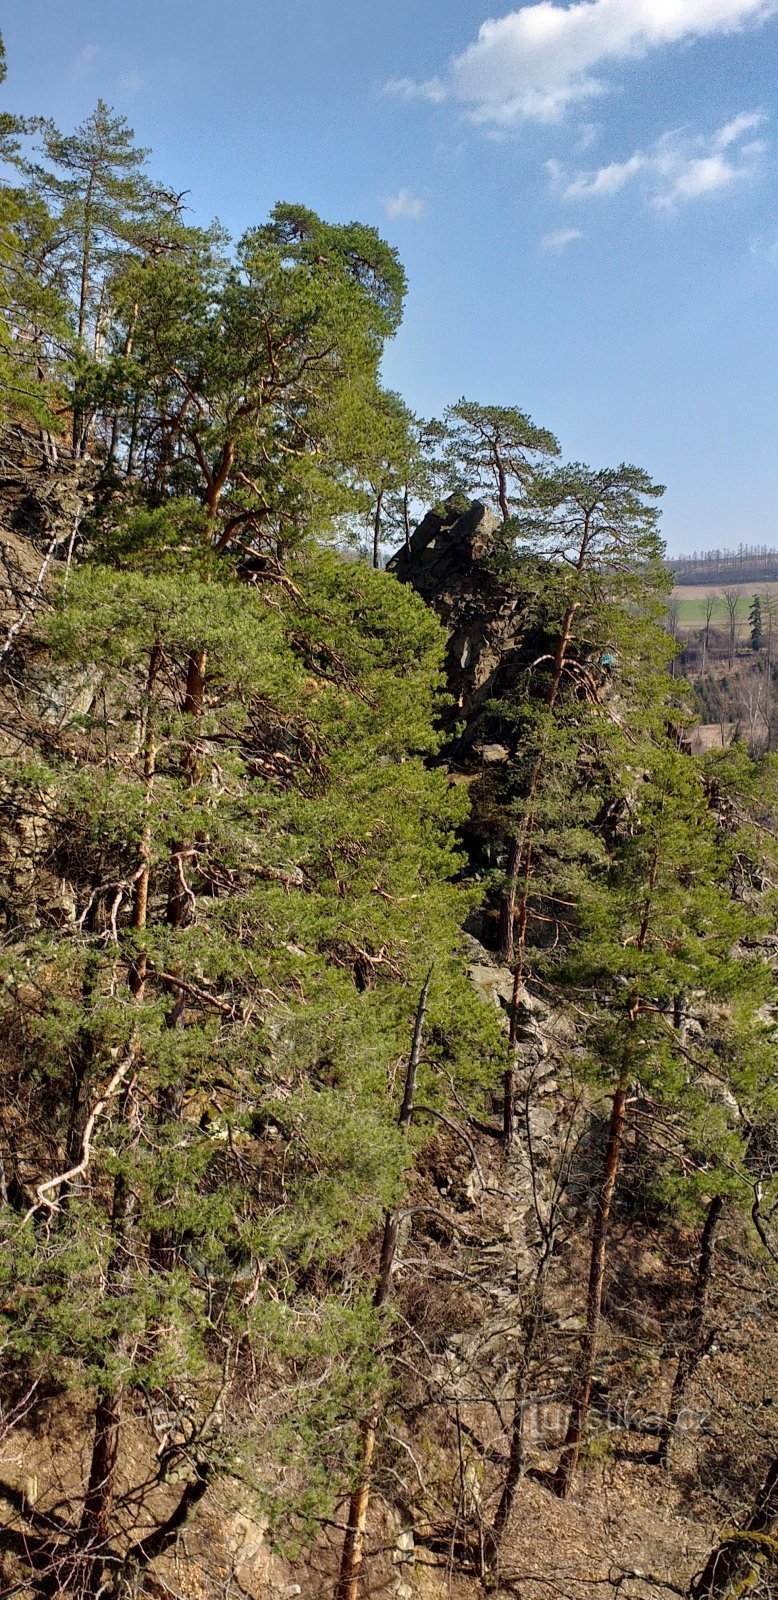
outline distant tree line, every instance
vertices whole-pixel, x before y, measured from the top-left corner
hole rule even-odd
[[[692,552],[689,556],[668,559],[667,565],[677,584],[706,584],[722,578],[733,577],[738,581],[753,582],[768,580],[778,580],[778,550],[763,544],[748,545],[741,543],[736,550],[711,549]]]

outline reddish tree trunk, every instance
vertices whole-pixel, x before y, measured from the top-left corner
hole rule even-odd
[[[357,1600],[363,1560],[364,1539],[370,1494],[370,1470],[375,1449],[378,1415],[374,1412],[363,1425],[360,1458],[360,1480],[350,1499],[348,1521],[345,1533],[338,1580],[335,1591],[335,1600]],[[406,1134],[412,1120],[416,1079],[421,1054],[423,1031],[431,974],[430,969],[422,989],[416,1013],[411,1049],[406,1072],[403,1099],[398,1119],[398,1127]],[[386,1212],[380,1258],[373,1299],[375,1308],[381,1308],[388,1300],[399,1229],[399,1214]]]
[[[626,1116],[627,1090],[620,1085],[613,1095],[605,1159],[597,1202],[591,1250],[587,1300],[586,1330],[582,1347],[577,1391],[574,1398],[563,1449],[554,1479],[555,1492],[563,1499],[567,1496],[576,1470],[582,1437],[590,1405],[593,1375],[601,1320],[602,1300],[610,1215],[622,1147]]]
[[[99,1397],[95,1410],[95,1420],[89,1480],[79,1530],[79,1543],[82,1555],[88,1563],[81,1591],[86,1597],[97,1594],[101,1585],[102,1559],[110,1536],[116,1472],[123,1405],[123,1386],[119,1386]]]

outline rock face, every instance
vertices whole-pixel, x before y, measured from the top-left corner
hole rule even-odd
[[[59,458],[52,446],[22,427],[6,426],[0,430],[0,626],[12,625],[29,602],[48,550],[56,559],[65,557],[92,495],[97,474],[94,463],[88,460],[74,461],[68,453]]]
[[[70,453],[21,426],[0,427],[0,665],[4,669],[0,685],[0,757],[17,753],[35,713],[53,732],[93,705],[95,679],[89,668],[53,670],[34,635],[39,618],[48,610],[52,581],[71,553],[84,516],[94,497],[97,469],[93,461],[73,459]],[[34,784],[16,782],[5,773],[0,779],[0,928],[58,923],[73,917],[71,890],[48,858],[47,844],[49,822],[45,799]],[[20,719],[17,691],[20,681],[25,683],[25,713]]]
[[[529,637],[525,614],[526,600],[501,575],[494,557],[499,547],[501,523],[487,507],[475,500],[463,509],[461,498],[452,496],[440,510],[430,510],[411,536],[408,549],[402,548],[387,565],[399,580],[408,584],[435,610],[448,631],[447,668],[448,686],[455,702],[444,715],[444,725],[453,735],[446,758],[464,766],[483,763],[498,764],[510,754],[501,717],[488,705],[508,692],[517,674],[532,657],[533,640]],[[453,731],[464,721],[464,731]]]

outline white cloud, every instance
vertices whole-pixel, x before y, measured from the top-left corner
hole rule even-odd
[[[685,202],[727,191],[757,175],[761,159],[767,147],[764,140],[744,137],[765,123],[764,113],[749,112],[740,114],[706,138],[675,131],[666,133],[648,151],[636,151],[626,160],[607,164],[593,171],[581,172],[570,178],[556,161],[546,162],[546,169],[554,185],[563,189],[563,198],[571,201],[613,196],[641,177],[652,204],[659,209],[670,209]]]
[[[71,64],[70,71],[71,78],[78,79],[88,74],[94,61],[100,53],[100,46],[93,43],[88,43],[82,49]]]
[[[117,80],[117,87],[120,92],[131,95],[146,92],[150,86],[148,80],[138,71],[133,68],[122,73]]]
[[[638,151],[626,161],[609,163],[593,173],[580,174],[567,184],[564,193],[565,199],[578,199],[594,197],[600,195],[610,196],[617,193],[644,168],[648,158]]]
[[[572,228],[561,228],[546,234],[539,240],[539,248],[546,252],[560,254],[572,243],[584,237],[583,233],[580,229]]]
[[[746,112],[738,115],[725,124],[714,134],[714,148],[718,150],[724,150],[737,142],[743,134],[753,131],[764,123],[765,119],[764,113],[758,112]]]
[[[483,21],[476,40],[451,62],[446,77],[417,84],[409,78],[395,80],[389,87],[406,97],[417,95],[436,101],[450,96],[467,105],[472,118],[479,123],[504,126],[526,118],[549,121],[559,118],[572,105],[607,93],[608,83],[596,70],[613,63],[643,57],[652,50],[762,23],[778,11],[778,0],[573,0],[569,5],[540,0],[498,18]]]
[[[386,215],[390,218],[417,221],[422,217],[425,208],[423,200],[415,195],[409,190],[403,187],[399,190],[397,194],[384,202]]]

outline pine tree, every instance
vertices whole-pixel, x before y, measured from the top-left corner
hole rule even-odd
[[[251,231],[238,243],[234,267],[216,257],[208,245],[186,257],[172,252],[138,268],[124,293],[128,311],[137,306],[132,355],[138,377],[139,411],[133,457],[142,449],[154,495],[187,494],[206,507],[213,547],[274,557],[302,541],[313,528],[323,534],[337,517],[362,507],[361,475],[382,432],[385,404],[377,374],[383,343],[396,326],[404,292],[404,276],[395,256],[372,229],[324,224],[311,213],[278,206],[267,224]]]
[[[651,767],[636,779],[611,867],[592,877],[590,893],[580,899],[581,933],[570,951],[565,977],[573,983],[578,1005],[590,1009],[592,1059],[607,1091],[610,1107],[602,1167],[597,1187],[587,1294],[586,1323],[567,1433],[555,1480],[558,1494],[566,1495],[572,1483],[589,1407],[598,1347],[610,1220],[631,1100],[646,1094],[685,1118],[692,1142],[705,1122],[706,1160],[716,1146],[709,1104],[694,1079],[673,1014],[683,1011],[678,997],[693,990],[699,1005],[715,999],[742,1005],[752,1015],[768,990],[770,973],[761,959],[738,956],[737,947],[749,923],[749,911],[731,895],[731,874],[737,855],[737,837],[722,834],[694,762],[668,744],[651,752]],[[721,1130],[724,1154],[733,1154],[726,1129]]]
[[[479,404],[463,398],[446,410],[440,436],[451,488],[462,488],[469,496],[483,492],[499,509],[503,522],[507,524],[526,499],[537,470],[559,452],[558,442],[552,433],[535,425],[527,415],[515,408]]]
[[[73,889],[74,919],[61,928],[48,921],[42,877],[39,931],[13,933],[6,953],[4,1094],[7,1115],[17,1119],[34,1085],[49,1131],[45,1145],[19,1168],[7,1150],[4,1165],[23,1209],[4,1208],[3,1282],[16,1284],[14,1305],[4,1296],[5,1360],[34,1372],[41,1361],[95,1397],[89,1476],[78,1534],[55,1550],[61,1582],[97,1594],[114,1527],[111,1505],[126,1404],[179,1415],[184,1396],[191,1423],[169,1443],[160,1470],[186,1476],[176,1512],[161,1521],[149,1549],[172,1537],[216,1473],[239,1473],[282,1525],[320,1510],[347,1471],[356,1419],[373,1403],[377,1328],[370,1283],[354,1277],[347,1300],[326,1291],[328,1271],[397,1204],[408,1156],[391,1101],[391,1069],[407,1043],[422,977],[433,959],[440,972],[421,1077],[433,1081],[438,1062],[465,1088],[497,1049],[495,1026],[474,1001],[456,963],[457,925],[469,895],[452,884],[461,797],[421,759],[438,745],[431,722],[440,681],[441,633],[423,604],[388,578],[311,551],[280,586],[209,580],[198,572],[87,568],[73,575],[51,637],[59,677],[88,660],[95,690],[92,713],[62,724],[60,753],[43,726],[35,767],[10,761],[5,777],[20,799],[32,781],[44,807],[50,856]],[[186,682],[194,646],[208,655],[194,767]],[[156,513],[133,532],[136,566],[153,568],[165,513]],[[238,1399],[253,1362],[278,1373],[278,1400],[260,1392],[246,1411]],[[292,1375],[302,1365],[321,1376],[306,1405]],[[299,1461],[300,1493],[292,1507],[282,1487],[291,1461]],[[163,1260],[153,1242],[163,1236],[173,1248]],[[170,917],[171,892],[185,913]]]
[[[759,651],[762,646],[763,638],[761,602],[759,596],[755,595],[752,600],[751,606],[749,610],[749,621],[751,646],[754,651]]]
[[[66,291],[55,255],[55,222],[44,202],[27,187],[5,183],[0,186],[0,405],[6,415],[23,418],[51,431],[59,427],[53,410],[59,398],[56,381],[63,347],[67,345]],[[0,115],[0,154],[12,169],[23,165],[19,135],[29,131],[32,124],[5,112]],[[0,38],[0,84],[6,76],[4,49]]]
[[[656,529],[658,512],[650,502],[663,493],[641,470],[629,466],[598,473],[577,464],[539,480],[535,487],[536,507],[529,507],[517,524],[520,559],[540,556],[547,564],[544,578],[556,612],[544,623],[551,636],[547,653],[536,665],[543,667],[543,697],[547,711],[553,714],[565,684],[580,685],[586,693],[587,645],[593,632],[601,640],[600,667],[604,655],[614,656],[616,633],[625,633],[625,607],[638,604],[649,619],[667,582],[661,563],[661,548]],[[510,842],[506,887],[501,906],[501,952],[507,963],[513,961],[517,919],[521,941],[522,915],[519,888],[522,873],[526,874],[533,814],[532,799],[542,774],[541,756],[534,761],[527,782],[528,819]],[[615,635],[609,641],[608,624]]]
[[[92,114],[70,135],[64,135],[48,123],[43,130],[41,153],[46,164],[31,168],[38,189],[56,206],[70,243],[69,265],[74,277],[75,333],[80,350],[98,354],[104,310],[102,291],[106,267],[117,248],[127,241],[132,226],[149,203],[149,186],[144,172],[148,151],[136,147],[133,132],[123,117],[114,115],[104,101],[99,100]]]
[[[619,759],[613,739],[620,720],[607,714],[606,662],[618,662],[623,696],[636,689],[645,710],[654,696],[654,717],[665,698],[650,656],[662,664],[654,622],[667,581],[662,568],[653,499],[661,493],[642,472],[629,466],[598,474],[577,464],[536,482],[536,506],[528,507],[513,529],[521,540],[517,556],[509,546],[499,559],[503,573],[521,572],[525,583],[534,579],[541,599],[532,603],[540,645],[520,698],[515,746],[521,753],[509,776],[510,788],[504,803],[507,860],[500,901],[500,953],[515,975],[510,1042],[517,1044],[520,994],[528,973],[527,949],[534,903],[537,917],[561,929],[567,919],[564,907],[575,907],[574,861],[596,848],[591,831],[586,831],[608,782],[607,771]],[[503,1122],[506,1148],[512,1138],[514,1077],[512,1067],[505,1075]]]

